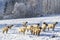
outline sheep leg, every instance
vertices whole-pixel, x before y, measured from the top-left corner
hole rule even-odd
[[[32,29],[31,33],[34,35],[35,35],[35,33]]]
[[[40,34],[40,30],[38,33],[38,37]]]
[[[40,34],[41,33],[38,33],[38,37]]]
[[[36,34],[37,35],[38,35],[37,31]]]
[[[33,32],[33,36],[34,35],[37,33]]]
[[[37,35],[36,31],[34,34]]]
[[[54,31],[54,28],[52,28],[52,31]]]
[[[27,28],[27,33],[29,31]]]
[[[35,35],[35,32],[32,32],[33,35]]]
[[[41,31],[38,33],[39,36]]]
[[[6,30],[6,34],[8,31],[9,30]]]
[[[19,32],[20,34],[20,31]]]
[[[39,35],[39,33],[37,32],[38,37]]]
[[[45,28],[43,28],[44,33],[45,32]]]
[[[45,32],[45,29],[42,30]]]
[[[48,30],[49,32],[49,27]]]
[[[3,29],[3,34],[5,32]]]
[[[11,27],[10,28],[11,30]]]
[[[33,32],[33,31],[30,31],[32,36]]]
[[[25,34],[25,31],[22,33]]]

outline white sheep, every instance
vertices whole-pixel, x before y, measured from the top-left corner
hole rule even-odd
[[[42,30],[45,31],[48,25],[48,24],[45,23],[47,22],[43,22],[42,26]]]
[[[8,26],[7,26],[3,28],[2,29],[3,33],[6,32],[7,33],[9,29],[10,29],[14,26],[12,25]]]
[[[53,23],[55,24],[48,24],[48,31],[51,27],[52,28],[53,32],[57,23],[58,25],[58,22]]]

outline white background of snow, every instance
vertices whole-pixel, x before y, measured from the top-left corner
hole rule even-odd
[[[60,40],[60,32],[55,32],[50,30],[50,31],[47,31],[47,32],[41,32],[40,36],[36,36],[36,35],[30,35],[30,33],[27,33],[25,35],[24,34],[18,33],[18,27],[13,27],[11,30],[9,30],[8,34],[5,33],[5,34],[2,33],[2,30],[0,29],[0,40]],[[53,35],[57,36],[55,38],[52,38]],[[59,28],[59,31],[60,31],[60,27],[57,27],[55,28],[56,31],[56,28]],[[57,29],[58,30],[58,29]],[[44,34],[44,35],[43,35]],[[48,36],[47,35],[48,35]],[[50,35],[50,36],[49,36]]]
[[[55,28],[55,31],[52,31],[52,30],[48,31],[46,30],[46,32],[41,32],[40,36],[32,35],[30,34],[30,32],[26,32],[26,34],[24,35],[20,33],[18,33],[18,29],[19,27],[13,27],[11,30],[9,30],[8,34],[4,34],[2,33],[2,29],[0,28],[0,40],[60,40],[60,27],[58,26]],[[43,22],[43,21],[48,21],[48,22],[50,21],[53,22],[53,21],[59,21],[60,20],[60,16],[57,16],[57,17],[44,17],[44,18],[26,18],[26,19],[15,19],[15,20],[13,19],[12,20],[2,20],[0,21],[0,24],[5,24],[6,23],[6,24],[11,24],[12,23],[13,24],[17,23],[18,24],[18,23],[22,23],[23,21],[28,21],[29,23],[37,23],[41,21]],[[53,35],[57,36],[55,38],[52,38]],[[42,21],[42,20],[44,20]],[[37,20],[36,19],[37,19]],[[17,21],[17,22],[16,21]]]
[[[0,20],[0,24],[21,24],[23,22],[28,21],[28,23],[39,23],[44,21],[47,22],[57,22],[55,21],[60,22],[60,16],[56,16],[54,17],[44,17],[32,18],[26,18],[22,19],[24,18],[20,19],[16,19],[4,20]]]

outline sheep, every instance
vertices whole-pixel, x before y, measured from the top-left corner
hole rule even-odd
[[[37,32],[35,34],[39,36],[42,29],[42,27],[38,27],[40,28],[37,28],[35,32]]]
[[[37,25],[31,25],[35,28],[39,28],[39,24],[35,24]]]
[[[25,32],[27,29],[27,25],[25,25],[29,22],[23,22],[22,26],[23,25],[24,26],[18,29],[20,34],[20,32],[24,34],[25,34]]]
[[[31,29],[31,33],[35,35],[39,35],[41,31],[42,28],[40,27],[38,28],[33,28]]]
[[[32,28],[30,27],[38,28],[39,24],[35,24],[37,25],[27,25],[27,30],[30,30]]]
[[[42,31],[45,31],[48,25],[48,24],[45,23],[47,22],[43,22],[42,27]]]
[[[26,27],[27,31],[31,30],[31,27],[33,26],[29,25]]]
[[[23,22],[23,26],[26,27],[28,26],[26,24],[29,22]]]
[[[30,29],[30,31],[39,27],[39,24],[35,24],[37,25],[27,25],[27,27],[26,28],[28,32]],[[32,35],[32,32],[31,33]]]
[[[57,23],[58,25],[58,22],[53,23],[55,24],[48,24],[48,32],[50,28],[52,28],[53,32]]]
[[[38,28],[39,24],[35,24],[37,25],[29,25],[27,26],[27,30],[31,30],[32,28],[36,29],[34,28]]]
[[[28,32],[30,29],[31,34],[38,35],[39,35],[43,28],[38,25],[40,24],[35,24],[37,25],[27,25],[27,27],[25,27],[19,28],[19,32],[21,32],[25,34],[26,29]],[[45,28],[47,25],[46,23],[42,23],[46,26],[42,26]],[[45,30],[46,29],[44,29],[44,30]]]
[[[7,27],[9,28],[10,29],[15,25],[11,25]]]
[[[37,26],[32,26],[31,30],[31,34],[38,35],[40,34],[42,28],[41,26],[40,28],[38,23]]]
[[[4,34],[5,31],[7,33],[9,29],[8,27],[5,27],[2,29]]]
[[[18,29],[20,34],[20,32],[24,34],[25,34],[26,30],[29,31],[30,29],[30,32],[33,26],[29,25],[26,27],[22,27]]]
[[[3,28],[2,29],[3,33],[6,32],[7,33],[9,29],[10,29],[14,26],[12,25],[8,26],[7,26]]]
[[[39,24],[35,25],[27,25],[26,29],[27,29],[28,32],[31,28],[31,27],[38,28]]]
[[[22,27],[18,29],[19,33],[21,32],[21,33],[25,34],[26,28],[27,27]]]

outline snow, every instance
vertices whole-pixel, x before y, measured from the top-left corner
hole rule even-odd
[[[23,22],[28,21],[28,23],[34,23],[47,22],[57,22],[55,21],[60,22],[60,16],[55,16],[53,17],[42,17],[32,18],[28,18],[16,19],[4,20],[0,20],[0,24],[21,24]]]
[[[6,33],[3,34],[1,28],[0,31],[0,40],[60,40],[60,32],[50,31],[52,30],[48,31],[46,29],[46,32],[40,32],[42,33],[38,36],[36,35],[32,35],[29,33],[24,34],[26,35],[19,33],[18,32],[18,28],[20,27],[14,27],[10,30],[9,31],[6,35]],[[53,39],[52,36],[55,36]],[[57,28],[56,26],[55,30]],[[59,29],[56,30],[59,30],[60,31]],[[60,27],[59,26],[59,28],[60,28]]]
[[[42,31],[38,37],[37,35],[31,35],[31,33],[30,32],[27,32],[24,34],[18,32],[18,29],[19,27],[14,27],[8,31],[8,33],[7,34],[5,33],[4,34],[2,33],[2,28],[0,28],[0,40],[60,40],[60,26],[56,26],[55,29],[53,32],[51,28],[49,31],[47,29],[46,30],[45,32]],[[8,24],[11,24],[12,21],[12,24],[17,23],[18,24],[19,22],[22,23],[23,21],[28,21],[29,23],[37,23],[41,21],[43,22],[43,21],[48,21],[49,22],[50,19],[51,22],[58,21],[59,22],[60,19],[59,18],[60,18],[60,16],[57,16],[57,17],[44,17],[44,18],[42,17],[42,18],[26,18],[26,19],[12,19],[12,20],[2,20],[0,21],[0,24],[4,24],[8,22]],[[36,21],[36,19],[38,19],[37,22],[35,22]],[[44,20],[42,21],[42,20]],[[30,22],[30,21],[32,21]],[[41,20],[40,20],[41,19]],[[16,22],[17,21],[17,22]]]

